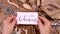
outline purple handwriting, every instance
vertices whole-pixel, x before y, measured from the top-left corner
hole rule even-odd
[[[32,18],[31,16],[33,15],[30,15],[31,18],[25,18],[28,16],[26,15],[24,16],[22,17],[24,18],[21,18],[22,16],[19,17],[19,21],[25,21],[32,22],[36,22],[37,21],[36,18]]]

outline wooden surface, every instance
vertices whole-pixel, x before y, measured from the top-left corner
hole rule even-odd
[[[54,19],[54,18],[59,19],[60,19],[60,0],[42,0],[42,2],[41,7],[42,5],[41,9],[43,10]]]

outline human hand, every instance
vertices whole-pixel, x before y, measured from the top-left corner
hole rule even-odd
[[[9,17],[3,21],[3,30],[2,34],[11,34],[15,25],[16,21],[16,16],[12,16],[10,17]]]
[[[38,27],[39,25],[39,30],[41,34],[52,34],[50,33],[51,29],[51,22],[46,19],[45,17],[39,16],[39,20],[38,23],[39,21]]]

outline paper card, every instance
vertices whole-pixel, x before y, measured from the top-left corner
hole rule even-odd
[[[17,12],[17,24],[21,24],[30,25],[37,25],[38,16],[38,12]]]

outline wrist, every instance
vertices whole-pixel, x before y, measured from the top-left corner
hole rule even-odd
[[[2,34],[8,34],[10,33],[6,33],[2,32]]]
[[[2,34],[12,34],[7,31],[3,31]]]
[[[2,32],[2,34],[9,34],[11,33]]]
[[[49,32],[44,32],[42,33],[41,31],[41,34],[52,34]]]

